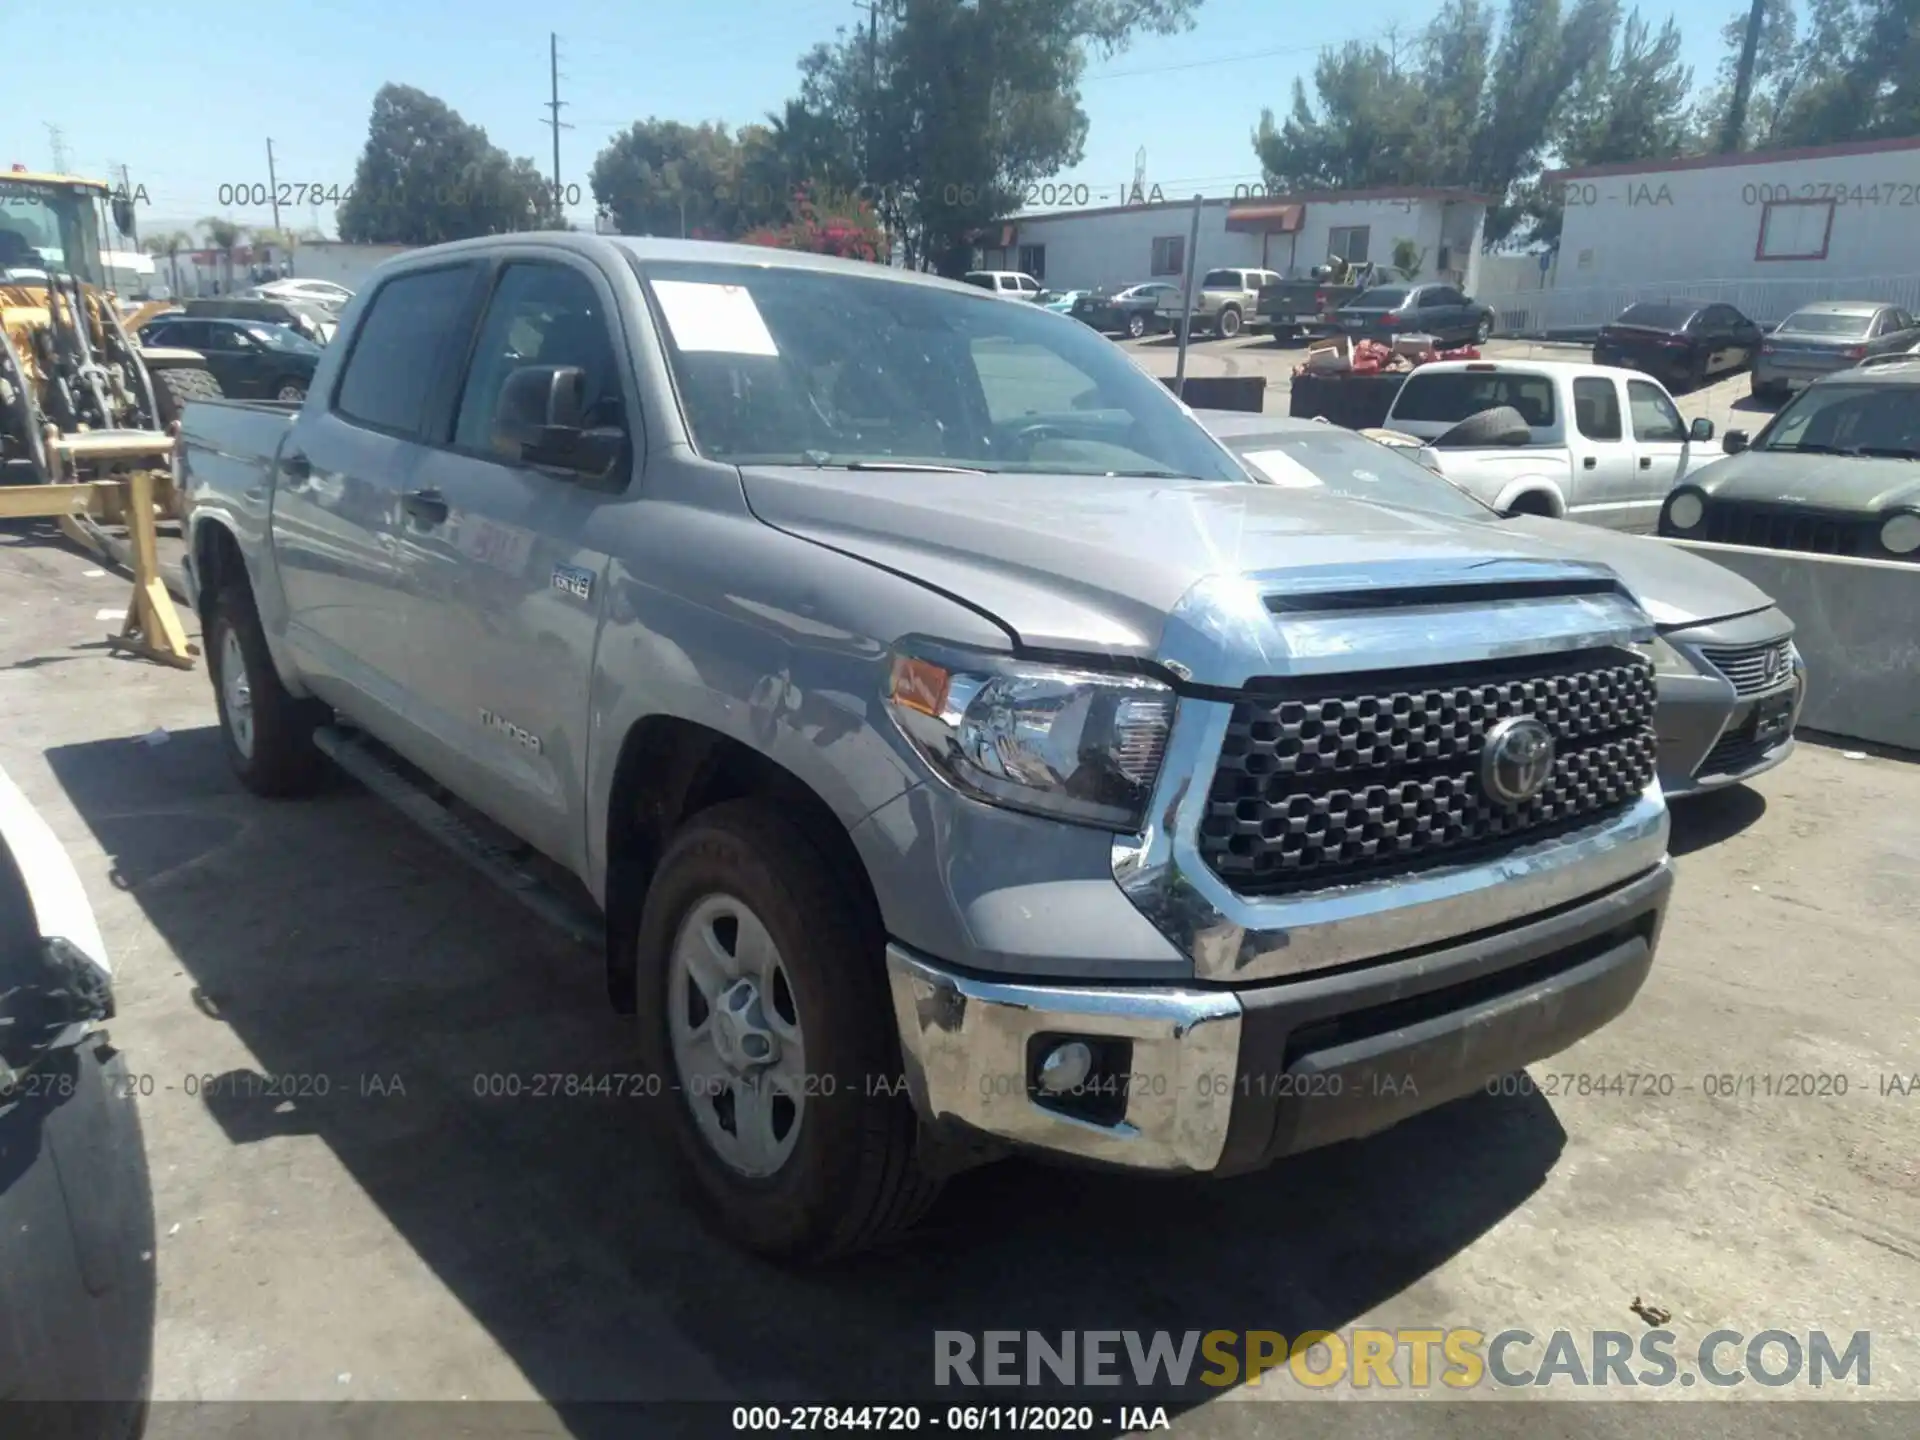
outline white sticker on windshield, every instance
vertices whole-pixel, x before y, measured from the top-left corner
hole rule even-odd
[[[653,287],[676,343],[684,351],[776,356],[780,353],[750,292],[743,287],[700,282],[656,281]]]
[[[1245,452],[1242,458],[1253,465],[1273,483],[1286,488],[1303,489],[1324,488],[1324,482],[1310,470],[1303,466],[1286,450],[1274,449]]]

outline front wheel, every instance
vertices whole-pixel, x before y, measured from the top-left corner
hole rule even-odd
[[[1141,339],[1146,332],[1147,324],[1145,316],[1135,313],[1127,319],[1125,334],[1131,339]]]
[[[1478,345],[1484,345],[1490,341],[1493,329],[1493,322],[1490,316],[1482,316],[1474,332],[1474,342]]]
[[[296,403],[304,402],[307,394],[307,387],[305,382],[293,379],[282,380],[276,387],[275,399],[281,402]]]
[[[883,937],[810,833],[771,803],[746,799],[718,806],[692,819],[669,846],[648,892],[634,945],[641,1047],[647,1069],[671,1082],[664,1112],[693,1182],[725,1230],[749,1249],[782,1260],[823,1260],[867,1248],[913,1223],[940,1188],[920,1162],[917,1118],[900,1082],[897,1030],[885,969]]]
[[[207,629],[207,657],[226,754],[236,775],[249,790],[268,797],[305,795],[317,787],[324,773],[324,758],[313,741],[313,732],[330,717],[327,708],[314,701],[295,698],[281,682],[268,648],[252,595],[244,584],[229,584],[216,598]]]
[[[1222,339],[1232,339],[1240,332],[1242,318],[1239,309],[1228,307],[1221,311],[1215,322],[1215,334]]]

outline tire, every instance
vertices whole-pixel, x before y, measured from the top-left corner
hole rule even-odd
[[[1240,332],[1242,320],[1241,313],[1237,307],[1227,305],[1217,316],[1214,325],[1215,336],[1221,339],[1232,339]]]
[[[330,710],[317,702],[293,697],[281,682],[267,646],[252,594],[244,583],[230,583],[218,593],[206,629],[206,659],[214,689],[223,742],[230,763],[241,783],[254,794],[274,798],[301,796],[316,790],[324,775],[324,757],[313,741],[313,731],[330,719]]]
[[[1147,324],[1145,317],[1136,313],[1128,317],[1125,328],[1125,332],[1128,338],[1138,340],[1146,334]]]
[[[754,1252],[783,1261],[819,1262],[871,1247],[911,1226],[937,1195],[941,1183],[919,1163],[917,1116],[900,1086],[897,1029],[882,953],[884,941],[812,836],[772,802],[753,799],[724,803],[696,816],[672,839],[649,888],[634,943],[642,1062],[674,1086],[661,1111],[699,1197],[731,1238]],[[719,1053],[748,1051],[755,1033],[772,1040],[775,1059],[755,1079],[790,1065],[784,1085],[801,1076],[803,1093],[787,1103],[788,1129],[778,1131],[780,1087],[764,1084],[746,1086]],[[762,1027],[731,1038],[716,1023],[721,1007],[700,998],[676,947],[682,942],[713,966],[707,986],[729,996],[728,1010]],[[753,921],[772,942],[774,966],[737,968],[725,936],[743,951]],[[745,1093],[765,1094],[765,1127],[735,1098]],[[740,997],[746,968],[760,973],[751,1002]],[[774,1141],[757,1147],[746,1143],[744,1125]]]
[[[1784,387],[1770,384],[1764,385],[1755,379],[1750,381],[1750,398],[1767,403],[1777,403],[1784,398],[1785,392]]]
[[[1435,448],[1470,448],[1493,447],[1503,444],[1501,436],[1517,427],[1527,429],[1525,417],[1517,410],[1509,406],[1498,406],[1471,415],[1429,442]]]
[[[275,399],[282,402],[304,402],[307,394],[307,383],[295,377],[288,377],[275,382],[273,387]]]
[[[160,427],[164,429],[180,418],[185,405],[190,401],[223,399],[223,392],[215,376],[205,368],[189,367],[157,369],[151,372],[157,417]]]
[[[1483,316],[1480,320],[1473,333],[1473,343],[1477,346],[1483,346],[1489,342],[1492,337],[1493,321],[1491,316]]]

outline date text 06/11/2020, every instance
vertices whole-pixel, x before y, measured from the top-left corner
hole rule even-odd
[[[731,1419],[734,1433],[780,1433],[853,1430],[903,1432],[1070,1434],[1106,1436],[1172,1428],[1166,1407],[1138,1405],[1108,1406],[1016,1404],[923,1406],[909,1404],[835,1405],[745,1405],[733,1407]]]

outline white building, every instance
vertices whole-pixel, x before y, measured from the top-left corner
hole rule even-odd
[[[1776,322],[1801,304],[1823,298],[1881,300],[1920,310],[1920,137],[1809,148],[1551,171],[1544,178],[1565,188],[1565,219],[1552,284],[1544,293],[1481,296],[1500,313],[1503,330],[1538,331],[1603,324],[1636,299],[1684,298],[1731,304],[1762,324]]]
[[[1080,209],[1020,216],[1003,223],[978,251],[979,268],[1023,270],[1054,290],[1120,287],[1155,279],[1180,280],[1192,260],[1197,275],[1222,266],[1260,267],[1300,275],[1332,256],[1394,264],[1396,248],[1409,249],[1422,277],[1455,282],[1472,294],[1476,286],[1487,198],[1463,190],[1403,189],[1298,194],[1202,201],[1196,256],[1185,255],[1194,212],[1192,200]]]
[[[290,253],[291,274],[297,278],[327,280],[356,291],[360,289],[379,265],[413,247],[390,244],[363,244],[340,241],[305,241]]]

